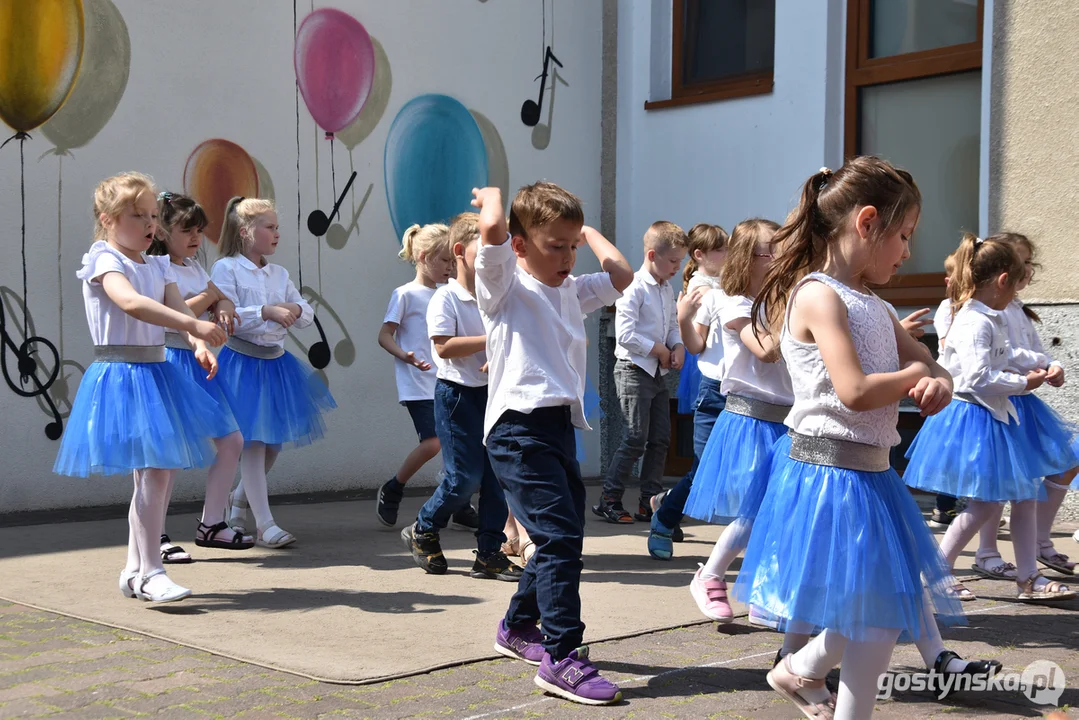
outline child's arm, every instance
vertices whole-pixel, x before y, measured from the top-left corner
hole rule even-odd
[[[952,349],[958,352],[965,377],[969,379],[973,392],[986,396],[1010,396],[1034,389],[1044,382],[1047,371],[1039,369],[1022,374],[992,368],[992,353],[993,329],[991,322],[978,315],[976,326],[972,329],[964,328],[961,334],[953,338]]]
[[[435,350],[440,358],[447,359],[471,356],[486,350],[486,335],[481,336],[437,336],[431,338]]]
[[[929,369],[929,376],[920,379],[907,395],[917,403],[923,416],[933,415],[943,409],[951,400],[953,389],[953,380],[950,373],[935,361],[926,346],[915,338],[906,321],[899,321],[893,317],[893,323],[901,366],[911,363],[924,363]]]
[[[677,315],[681,339],[686,350],[694,355],[698,355],[705,350],[709,326],[694,322],[696,317],[702,305],[705,295],[711,290],[708,286],[700,286],[681,296],[677,304]]]
[[[299,292],[291,280],[287,279],[286,301],[278,305],[284,307],[295,317],[295,326],[302,329],[309,326],[313,323],[314,315],[313,309],[310,305]]]
[[[269,318],[263,315],[263,305],[239,306],[239,289],[232,268],[221,259],[212,266],[211,275],[212,283],[222,296],[233,304],[234,316],[238,318],[237,322],[248,332],[257,332]]]
[[[474,198],[471,204],[480,209],[479,227],[482,244],[477,253],[475,268],[476,274],[476,297],[479,308],[490,317],[496,315],[516,281],[517,258],[509,239],[506,220],[500,191],[496,188],[473,189]]]
[[[586,226],[582,228],[582,238],[589,246],[600,262],[602,268],[610,277],[612,285],[620,293],[624,292],[633,281],[634,273],[625,257],[600,233],[592,227]]]
[[[725,327],[737,333],[741,341],[750,352],[761,361],[767,363],[773,363],[779,361],[779,348],[775,337],[762,328],[763,334],[756,332],[749,317],[741,317],[726,323]]]
[[[188,333],[198,339],[217,345],[223,344],[228,339],[223,331],[211,322],[197,320],[187,309],[181,298],[179,304],[184,311],[169,307],[137,292],[123,273],[116,271],[109,271],[98,278],[107,296],[124,312],[140,321]],[[165,287],[171,286],[177,298],[179,294],[174,282]]]
[[[798,325],[804,327],[820,351],[839,400],[851,410],[862,412],[888,406],[906,397],[922,378],[930,376],[930,368],[923,362],[913,362],[897,372],[865,374],[852,339],[845,306],[835,291],[821,283],[811,282],[802,286],[792,300],[795,304],[791,314],[792,332],[796,332]]]
[[[208,373],[206,379],[210,380],[215,376],[218,370],[218,364],[215,354],[210,350],[205,341],[188,332],[187,340],[193,347],[196,360]],[[165,285],[164,296],[164,304],[169,308],[193,318],[197,318],[182,298],[176,283],[169,283]]]
[[[667,319],[667,326],[670,328],[666,339],[666,346],[671,350],[670,361],[671,368],[679,370],[683,367],[685,359],[685,350],[678,324],[677,309],[676,303],[672,302],[670,305],[670,313]]]
[[[395,334],[398,327],[398,323],[390,322],[384,322],[380,329],[378,336],[378,344],[386,351],[397,359],[408,364],[416,367],[423,371],[427,371],[431,369],[431,364],[416,357],[413,352],[406,352],[396,343]]]
[[[481,239],[484,245],[503,245],[508,239],[507,223],[500,189],[492,187],[487,187],[481,189],[473,188],[472,192],[475,198],[470,202],[473,206],[479,208],[479,227]]]

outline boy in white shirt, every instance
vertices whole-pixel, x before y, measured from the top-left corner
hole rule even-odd
[[[652,224],[643,237],[645,261],[629,287],[616,304],[616,362],[614,373],[616,389],[625,423],[623,438],[608,467],[600,503],[593,507],[593,512],[611,523],[632,523],[634,519],[648,522],[651,518],[650,498],[662,491],[663,470],[670,441],[670,397],[665,378],[670,369],[681,369],[685,355],[678,324],[675,294],[670,282],[679,272],[687,251],[688,239],[681,227],[669,222],[660,221]],[[639,511],[632,517],[624,508],[622,501],[626,481],[641,456]]]
[[[505,495],[492,467],[481,439],[488,396],[488,385],[485,329],[475,295],[475,265],[478,248],[478,214],[463,213],[454,219],[449,230],[448,245],[456,260],[458,273],[435,291],[427,307],[426,325],[437,375],[434,391],[434,424],[443,457],[444,475],[437,489],[420,510],[415,523],[402,530],[401,536],[417,565],[430,574],[445,574],[448,564],[440,546],[439,531],[447,527],[454,515],[469,506],[469,498],[478,491],[477,557],[470,574],[473,578],[519,581],[522,569],[509,561],[500,548],[506,539],[503,532],[508,516]]]
[[[511,509],[537,547],[496,634],[496,651],[540,667],[534,682],[546,691],[572,701],[596,705],[620,702],[621,690],[600,676],[584,648],[579,595],[586,496],[576,456],[574,427],[588,429],[583,410],[587,348],[583,314],[615,302],[634,276],[623,256],[598,231],[585,226],[579,199],[552,183],[542,182],[521,188],[512,204],[508,228],[499,189],[474,190],[474,205],[480,208],[481,247],[476,262],[476,294],[487,332],[490,392],[484,425],[487,450],[496,475],[502,480]],[[588,243],[605,271],[575,278],[571,275],[579,243]]]

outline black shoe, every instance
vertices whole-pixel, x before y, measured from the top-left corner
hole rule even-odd
[[[679,543],[684,542],[684,534],[680,526],[676,526],[672,531],[672,541]]]
[[[416,564],[426,572],[430,574],[445,574],[448,567],[440,545],[438,532],[416,532],[414,523],[402,530],[401,537],[407,548],[411,553]]]
[[[404,486],[393,478],[379,488],[377,497],[376,514],[379,522],[384,526],[390,528],[394,527],[397,521],[400,503],[403,497]]]
[[[935,527],[944,528],[948,527],[958,514],[956,510],[951,510],[943,511],[933,508],[928,524]]]
[[[634,522],[633,518],[624,508],[620,500],[614,500],[606,498],[602,498],[599,504],[592,506],[593,513],[600,517],[604,518],[607,522],[614,524],[626,524]]]
[[[633,515],[635,520],[643,522],[650,522],[653,514],[651,507],[650,497],[640,496],[638,512]]]
[[[449,524],[450,528],[457,530],[474,532],[478,530],[479,522],[478,514],[473,506],[470,504],[454,513]]]
[[[968,661],[964,670],[957,673],[951,673],[946,669],[951,660],[963,660],[958,654],[949,650],[943,650],[937,657],[932,670],[940,674],[949,674],[959,676],[983,676],[990,678],[1002,670],[1002,664],[995,660],[988,660]],[[949,693],[945,691],[939,698],[943,699]]]
[[[480,555],[477,551],[475,562],[470,573],[471,577],[479,579],[494,579],[517,583],[523,572],[521,568],[509,560],[505,554],[500,551],[496,551],[488,555]]]

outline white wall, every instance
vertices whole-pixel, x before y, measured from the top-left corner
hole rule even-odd
[[[619,7],[619,35],[617,199],[619,246],[636,265],[643,261],[640,239],[650,223],[663,218],[688,228],[698,222],[718,223],[729,231],[741,220],[755,215],[781,222],[795,202],[804,180],[823,165],[834,167],[841,163],[843,3],[836,0],[777,0],[776,14],[774,88],[772,94],[646,111],[644,101],[669,98],[670,54],[670,3],[621,0]]]
[[[283,235],[277,258],[297,279],[297,240],[301,241],[305,283],[323,291],[356,344],[356,361],[347,368],[333,362],[325,372],[340,408],[329,417],[328,439],[310,447],[284,453],[271,479],[272,493],[372,487],[390,477],[416,438],[406,411],[397,405],[391,358],[374,342],[391,289],[411,278],[413,270],[395,258],[399,245],[389,218],[383,178],[383,154],[387,131],[398,110],[413,97],[430,91],[449,95],[493,121],[505,147],[511,189],[544,177],[558,182],[582,197],[588,223],[599,224],[600,3],[547,0],[547,36],[563,65],[548,148],[533,148],[532,131],[518,119],[522,100],[537,97],[541,56],[541,3],[506,3],[469,0],[337,0],[333,5],[355,16],[385,49],[393,73],[388,108],[371,135],[350,153],[338,143],[336,159],[337,188],[342,187],[351,163],[358,172],[353,201],[358,204],[371,183],[374,187],[354,232],[340,251],[296,228],[298,185],[303,220],[311,210],[332,206],[328,144],[300,102],[300,178],[297,173],[293,56],[293,7],[286,1],[218,0],[114,0],[127,25],[131,44],[130,77],[114,117],[92,141],[62,160],[46,154],[53,146],[39,130],[26,145],[27,233],[30,314],[37,333],[63,345],[63,359],[86,366],[92,357],[76,270],[91,238],[91,193],[99,179],[132,168],[151,174],[163,189],[181,190],[185,160],[198,143],[217,136],[238,143],[267,170],[275,189]],[[50,473],[58,445],[42,432],[49,419],[35,400],[20,398],[0,384],[0,512],[126,502],[131,484],[126,477],[73,479]],[[14,141],[0,152],[0,234],[4,256],[0,268],[0,285],[21,295],[18,147]],[[174,497],[187,500],[200,497],[203,474],[183,473]],[[587,434],[586,475],[598,469],[598,433]],[[326,313],[320,313],[332,348],[344,335]],[[9,332],[21,343],[21,313],[12,319],[10,297],[6,297]],[[296,334],[306,346],[319,338],[312,327]],[[72,399],[81,373],[69,367]],[[301,0],[298,11],[301,21],[312,5]],[[431,465],[419,479],[429,482],[437,466]]]

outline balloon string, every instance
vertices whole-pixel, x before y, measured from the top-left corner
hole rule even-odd
[[[541,54],[541,58],[546,59],[546,0],[542,0],[542,33]]]
[[[300,141],[299,85],[297,76],[295,91],[296,133],[296,162],[297,184],[297,236],[298,274],[299,286],[303,288],[301,241],[302,234],[301,225],[301,202]],[[294,42],[298,31],[297,0],[293,0]]]
[[[25,142],[30,136],[23,132],[19,142],[20,156],[20,181],[22,218],[21,223],[21,238],[23,301],[23,338],[29,338],[28,325],[29,312],[27,300],[28,292],[26,250],[26,214],[25,199],[26,195],[25,188],[25,161],[24,154]]]
[[[336,184],[335,169],[334,146],[334,136],[330,134],[330,147],[331,153],[330,157],[331,161],[331,173],[333,197],[337,199]]]

